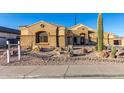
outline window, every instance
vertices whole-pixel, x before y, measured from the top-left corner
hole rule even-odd
[[[46,26],[43,24],[40,25],[42,29],[43,28]]]
[[[82,30],[85,30],[85,28],[82,28]]]
[[[40,32],[36,33],[36,43],[48,42],[48,36],[46,32]]]
[[[114,45],[121,45],[121,40],[114,40]]]

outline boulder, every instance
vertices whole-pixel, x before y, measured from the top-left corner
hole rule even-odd
[[[83,54],[88,53],[88,50],[86,48],[82,48],[82,52]]]
[[[100,52],[96,52],[97,57],[106,58],[107,58],[109,57],[109,53],[106,51],[104,50]]]
[[[34,45],[32,51],[35,52],[40,52],[40,48],[38,46]]]
[[[0,55],[0,58],[2,58],[6,56],[7,54],[8,53],[4,52]]]
[[[61,48],[55,48],[53,52],[56,54],[54,55],[60,56]]]

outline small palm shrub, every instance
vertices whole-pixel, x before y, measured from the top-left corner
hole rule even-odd
[[[114,58],[116,57],[117,50],[116,47],[112,46],[111,49],[111,57]]]
[[[67,50],[68,56],[72,57],[74,53],[73,52],[73,46],[69,45],[67,48]]]

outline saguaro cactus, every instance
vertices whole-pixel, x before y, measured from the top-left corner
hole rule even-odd
[[[98,51],[102,51],[103,49],[103,22],[102,13],[99,13],[98,16],[98,21],[97,25],[98,23],[97,28],[97,32],[98,34],[97,33],[98,43],[97,41],[98,45]]]

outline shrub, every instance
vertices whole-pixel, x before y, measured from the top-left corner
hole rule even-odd
[[[112,46],[111,49],[111,57],[114,58],[116,57],[117,50],[116,47]]]
[[[73,56],[73,46],[68,45],[70,46],[67,47],[67,51],[69,56]]]

